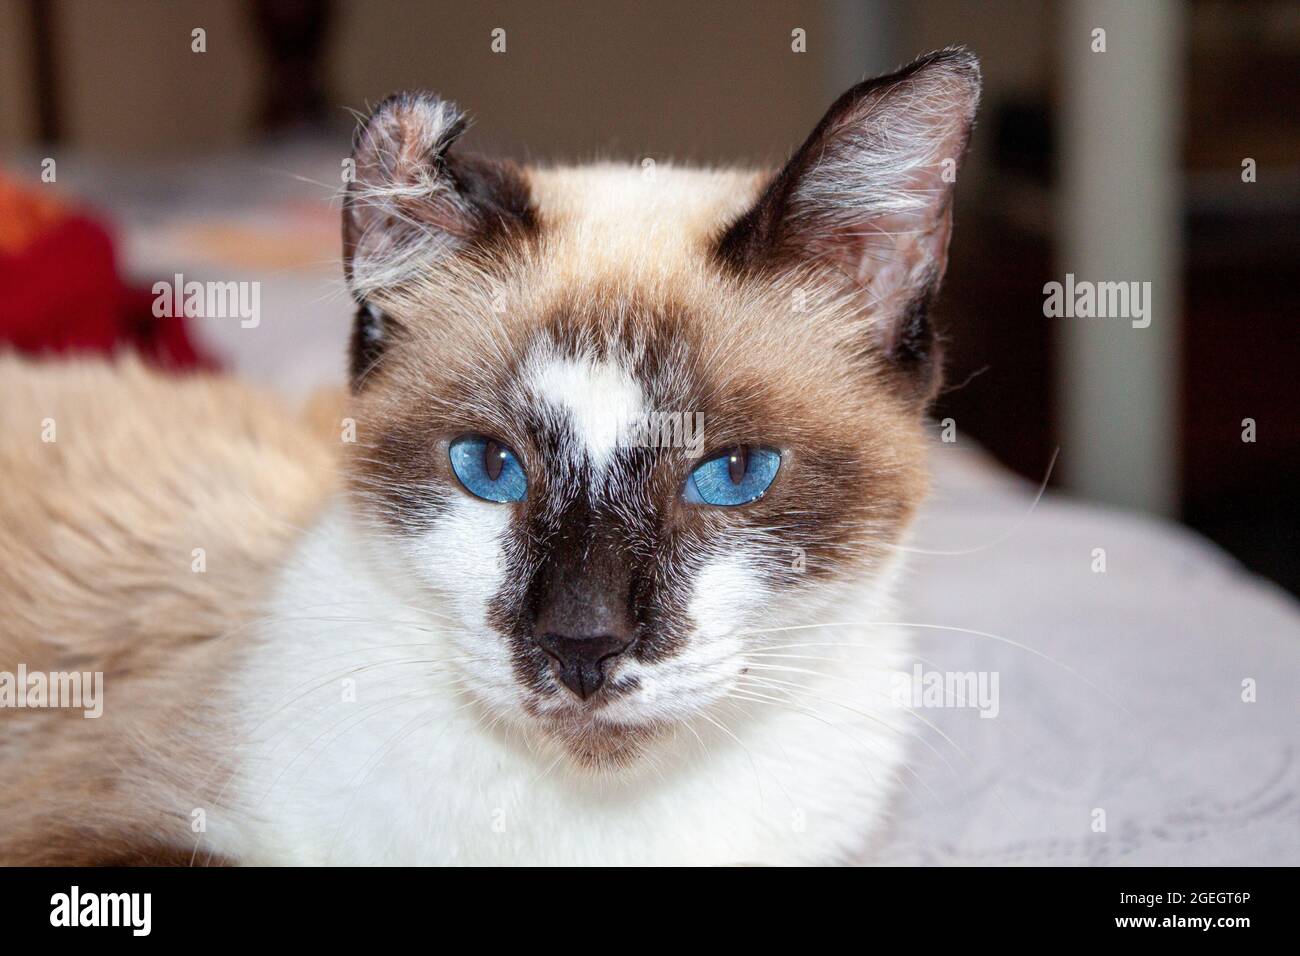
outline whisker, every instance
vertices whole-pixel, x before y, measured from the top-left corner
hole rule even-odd
[[[761,807],[765,805],[761,780],[756,763],[751,752],[730,729],[707,713],[702,711],[698,715],[721,731],[738,745],[745,754],[750,764],[754,777]]]
[[[992,541],[970,548],[957,550],[927,549],[895,544],[884,544],[894,550],[915,554],[934,556],[963,556],[977,553],[997,547],[1017,533],[1033,514],[1045,493],[1061,449],[1057,446],[1053,453],[1035,496],[1028,509],[1010,529]]]
[[[735,699],[747,700],[758,703],[764,703],[807,716],[822,723],[843,734],[855,744],[869,750],[867,743],[848,733],[848,731],[813,710],[797,705],[787,699],[773,698],[753,690],[739,692],[734,694]],[[938,803],[938,796],[908,764],[901,764],[902,768],[911,774],[934,798]],[[859,755],[858,760],[874,782],[879,786],[879,782],[868,764]],[[897,781],[915,798],[915,794],[903,779]]]
[[[912,736],[926,746],[939,758],[956,778],[960,780],[960,775],[943,754],[923,736],[909,733],[877,717],[834,698],[820,696],[803,686],[792,682],[755,676],[753,680],[774,684],[790,693],[795,693],[842,708],[865,718],[903,736]],[[933,731],[952,747],[966,763],[973,767],[973,763],[961,748],[946,734],[911,708],[899,708],[905,712],[913,716]]]
[[[1122,702],[1068,665],[1034,648],[1006,637],[981,630],[948,625],[911,622],[872,621],[868,622],[828,622],[816,624],[787,626],[747,632],[744,636],[757,636],[766,634],[826,627],[903,627],[960,633],[984,638],[1006,644],[1033,655],[1065,671],[1112,702],[1130,717],[1134,716]],[[850,643],[820,642],[781,645],[766,645],[764,649],[779,650],[821,646],[832,647],[860,647],[861,645]]]

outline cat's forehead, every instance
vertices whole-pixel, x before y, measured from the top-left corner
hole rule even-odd
[[[574,167],[532,168],[525,172],[554,269],[575,276],[590,276],[593,271],[641,272],[646,279],[675,269],[697,266],[698,260],[716,241],[722,229],[750,205],[761,187],[763,175],[751,171],[690,169],[644,159],[640,165],[605,163]]]
[[[570,381],[580,369],[609,375],[613,366],[634,369],[648,386],[665,379],[663,374],[647,376],[644,361],[648,355],[662,373],[665,357],[694,350],[726,361],[726,340],[748,340],[747,354],[762,358],[768,344],[792,359],[791,346],[809,338],[792,327],[816,324],[819,317],[812,309],[790,322],[790,312],[799,307],[804,290],[771,289],[766,283],[740,283],[721,266],[713,253],[720,235],[758,192],[763,177],[751,172],[607,163],[521,170],[535,214],[529,229],[468,255],[444,258],[419,270],[395,289],[378,292],[374,300],[412,333],[417,347],[432,346],[449,369],[478,366],[490,358],[536,377],[539,365],[560,366]]]
[[[676,457],[689,428],[695,454],[742,444],[858,444],[865,425],[895,426],[907,417],[888,391],[848,360],[844,326],[831,309],[799,311],[798,291],[731,278],[679,234],[636,244],[637,254],[578,255],[573,246],[589,242],[574,221],[548,222],[543,216],[540,237],[534,245],[505,252],[492,273],[460,274],[444,269],[422,287],[423,297],[402,303],[399,315],[409,334],[371,390],[448,427],[480,431],[527,448],[544,448],[553,462],[577,460],[599,474],[622,449],[649,447],[660,457]],[[629,223],[610,220],[607,237],[638,235]],[[609,251],[614,239],[591,246]],[[618,174],[639,181],[634,170]]]
[[[559,436],[571,457],[578,451],[595,472],[603,471],[619,450],[649,448],[657,452],[679,452],[688,441],[694,454],[737,444],[788,441],[793,430],[820,431],[838,416],[815,414],[842,371],[828,369],[827,343],[770,336],[766,342],[745,316],[731,314],[733,303],[725,291],[693,289],[694,295],[669,282],[657,288],[631,287],[608,283],[599,289],[581,284],[556,300],[537,303],[533,321],[523,320],[506,349],[512,356],[488,390],[513,420],[527,423],[531,442]],[[806,372],[801,388],[790,380]],[[845,395],[841,401],[852,405],[859,399]]]
[[[449,371],[508,366],[527,378],[574,381],[590,372],[600,386],[631,375],[652,400],[727,377],[733,386],[759,379],[774,381],[797,376],[784,393],[797,400],[814,386],[847,382],[844,347],[857,351],[844,298],[813,281],[752,279],[731,272],[715,255],[719,237],[761,190],[763,175],[754,172],[606,163],[521,170],[536,214],[527,232],[495,242],[485,252],[444,259],[422,270],[394,296],[379,294],[376,301],[394,313],[418,340],[411,360],[426,367],[430,361]]]

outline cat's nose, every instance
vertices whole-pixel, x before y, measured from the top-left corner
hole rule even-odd
[[[600,634],[589,636],[571,636],[546,632],[536,636],[537,643],[551,659],[556,675],[562,683],[583,700],[590,698],[604,683],[608,665],[630,645],[630,641],[613,634]]]

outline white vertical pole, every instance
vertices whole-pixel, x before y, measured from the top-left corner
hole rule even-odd
[[[1175,513],[1178,501],[1178,373],[1181,275],[1180,166],[1184,44],[1181,0],[1072,0],[1064,10],[1061,41],[1063,93],[1057,280],[1063,283],[1067,272],[1084,281],[1150,281],[1150,327],[1136,328],[1124,318],[1060,318],[1058,342],[1061,469],[1067,487],[1089,498],[1164,514]],[[1094,52],[1094,30],[1105,30],[1105,52]]]

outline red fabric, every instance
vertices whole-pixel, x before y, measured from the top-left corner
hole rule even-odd
[[[133,349],[155,364],[174,369],[214,366],[213,362],[199,353],[187,334],[182,317],[155,318],[152,313],[153,295],[148,289],[130,289],[118,277],[113,243],[106,229],[94,220],[76,214],[49,216],[47,206],[38,222],[0,249],[0,343],[27,354],[70,353],[109,353],[122,349]],[[3,211],[23,213],[28,206]]]

